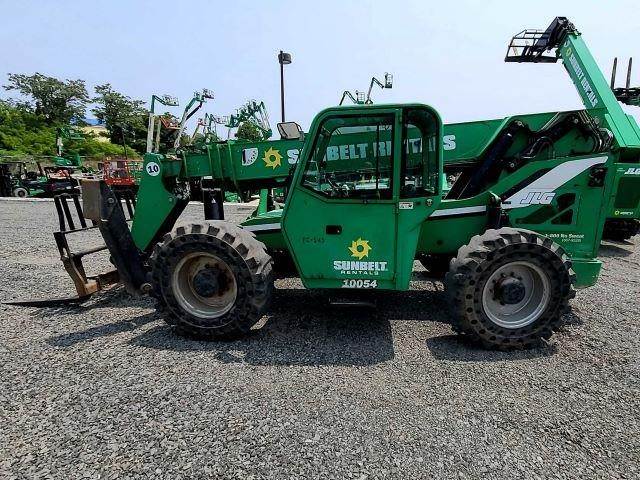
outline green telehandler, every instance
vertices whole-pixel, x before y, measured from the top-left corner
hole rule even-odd
[[[451,186],[445,181],[444,158],[450,143],[437,110],[424,104],[359,105],[329,108],[317,114],[299,149],[302,133],[295,123],[278,124],[282,140],[243,148],[240,143],[201,144],[180,150],[177,155],[146,154],[144,158],[144,171],[135,207],[123,204],[101,180],[82,181],[83,208],[77,197],[60,196],[56,199],[61,229],[54,234],[65,267],[75,283],[79,302],[112,283],[121,282],[131,294],[155,296],[160,311],[177,332],[202,339],[231,339],[247,333],[268,310],[276,274],[297,275],[306,288],[335,293],[344,290],[408,290],[415,259],[434,258],[449,264],[444,283],[451,301],[453,329],[489,348],[508,349],[536,346],[559,328],[575,289],[595,285],[601,268],[597,255],[607,213],[616,195],[616,180],[621,169],[640,169],[640,128],[623,111],[576,28],[565,18],[557,17],[545,31],[527,30],[513,37],[505,60],[510,62],[563,63],[585,103],[586,110],[514,116],[493,124],[477,121],[475,148],[459,148],[460,167]],[[224,221],[222,192],[284,187],[288,190],[284,209],[261,208],[240,226]],[[73,251],[66,240],[69,234],[88,228],[99,228],[115,270],[99,275],[86,276],[82,258],[98,249]],[[204,192],[204,222],[175,228],[174,224],[190,200],[189,181],[210,177],[216,187]],[[74,221],[67,200],[72,197],[80,219]],[[131,229],[126,220],[133,213]]]

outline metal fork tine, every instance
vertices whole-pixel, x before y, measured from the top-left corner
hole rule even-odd
[[[73,195],[73,199],[78,217],[80,223],[82,228],[87,228],[86,220],[85,219],[83,213],[82,208],[80,204],[79,197],[78,195]]]
[[[58,217],[60,231],[66,231],[66,228],[64,216],[61,204],[61,197],[59,196],[54,196],[54,202]]]
[[[70,230],[75,230],[75,224],[68,205],[66,196],[60,197],[61,199],[62,207],[66,216],[68,225]]]

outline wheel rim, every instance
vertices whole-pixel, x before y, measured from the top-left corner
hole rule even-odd
[[[194,316],[201,318],[217,318],[227,313],[233,306],[237,297],[237,282],[231,269],[222,259],[210,253],[196,252],[187,255],[179,261],[174,270],[171,281],[172,289],[179,304],[185,311]]]
[[[527,326],[534,322],[543,314],[550,302],[550,281],[548,275],[538,266],[529,262],[521,261],[506,264],[496,269],[484,285],[482,296],[482,304],[485,313],[490,320],[501,327],[509,329],[515,329]]]

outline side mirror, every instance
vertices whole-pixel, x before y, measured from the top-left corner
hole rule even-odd
[[[278,123],[277,126],[279,132],[282,140],[304,140],[304,133],[301,128],[300,125],[295,122],[285,122],[283,123]]]

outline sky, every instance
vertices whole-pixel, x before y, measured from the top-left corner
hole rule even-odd
[[[343,90],[366,90],[373,75],[382,80],[386,71],[395,75],[392,90],[373,90],[374,103],[421,102],[437,108],[445,123],[497,118],[513,114],[583,108],[580,99],[563,67],[559,64],[505,64],[503,60],[510,37],[526,28],[546,28],[555,16],[567,16],[579,29],[604,73],[609,79],[613,57],[619,56],[618,81],[621,86],[628,56],[637,56],[637,68],[631,86],[640,85],[640,25],[637,0],[599,1],[595,0],[518,2],[496,1],[334,1],[310,2],[300,1],[144,1],[0,0],[3,23],[0,33],[0,84],[6,83],[6,73],[40,73],[64,79],[84,79],[89,87],[108,82],[117,90],[137,99],[149,101],[152,94],[174,94],[185,106],[194,91],[207,88],[215,92],[202,111],[226,116],[251,98],[265,102],[274,128],[280,117],[280,82],[277,54],[280,49],[292,53],[293,62],[285,67],[286,119],[299,122],[306,131],[316,113],[339,102]],[[640,109],[629,107],[624,109],[640,120]],[[4,99],[12,93],[1,91]]]

